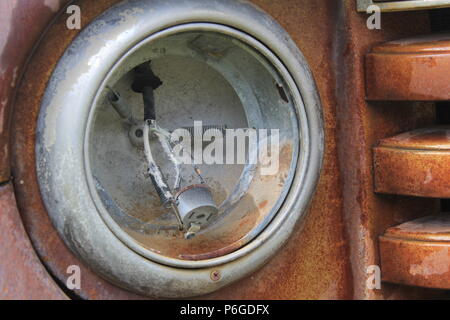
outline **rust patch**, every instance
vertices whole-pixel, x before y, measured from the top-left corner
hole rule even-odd
[[[430,288],[446,289],[450,289],[450,259],[449,250],[450,242],[446,241],[444,242],[422,241],[414,241],[407,238],[394,238],[388,235],[380,238],[380,245],[382,269],[382,276],[384,281],[405,284],[411,286],[418,286]]]
[[[434,215],[421,218],[406,222],[397,226],[389,228],[384,235],[386,237],[417,241],[439,242],[446,241],[450,242],[450,214],[442,213],[443,214]]]
[[[376,46],[366,57],[366,86],[368,100],[397,100],[420,101],[429,101],[450,100],[450,86],[448,82],[448,76],[445,72],[450,66],[449,34],[425,36],[409,38],[386,43]]]
[[[287,30],[305,56],[314,74],[322,102],[325,124],[326,146],[323,173],[307,218],[298,225],[284,248],[259,271],[245,279],[203,298],[214,299],[317,299],[430,297],[430,291],[406,289],[400,286],[385,284],[380,292],[368,292],[364,289],[366,265],[378,264],[378,237],[387,227],[437,210],[436,201],[373,195],[372,164],[372,146],[380,139],[414,128],[433,119],[432,107],[407,104],[368,105],[365,100],[363,56],[377,43],[428,31],[427,13],[400,13],[383,17],[383,30],[373,32],[365,29],[366,15],[357,14],[354,1],[324,1],[319,4],[316,0],[287,0],[283,1],[255,0],[254,2],[271,15]],[[48,32],[33,58],[22,82],[19,97],[15,106],[16,120],[27,119],[27,121],[14,121],[13,154],[14,173],[18,200],[25,225],[41,258],[56,277],[65,282],[67,264],[77,264],[82,267],[83,283],[79,296],[89,299],[126,299],[138,297],[109,283],[91,272],[65,247],[52,226],[41,201],[35,175],[34,141],[35,123],[43,91],[56,62],[77,32],[66,30],[64,19],[60,19]],[[76,2],[82,6],[83,23],[87,23],[116,1],[108,0],[87,1]]]
[[[421,276],[427,278],[434,276],[438,276],[446,274],[450,271],[450,263],[449,248],[445,247],[436,251],[425,257],[420,264],[412,264],[409,271],[412,276]]]
[[[292,160],[292,144],[281,145],[279,171],[276,175],[262,175],[259,169],[252,180],[264,182],[264,186],[250,186],[248,191],[228,216],[221,217],[209,227],[192,239],[188,240],[184,239],[184,233],[173,229],[143,233],[124,228],[125,231],[139,243],[149,250],[168,257],[186,260],[201,260],[215,258],[235,251],[247,244],[263,230],[261,223],[266,222],[267,217],[275,205],[282,190],[285,186],[286,172],[290,168]],[[252,194],[257,195],[263,194],[269,196],[257,205]],[[133,209],[132,216],[149,216],[144,213],[154,208],[141,208],[143,212],[138,213]],[[151,214],[154,218],[159,213],[168,211],[163,209],[159,203],[155,206],[157,213]],[[260,189],[271,185],[271,192],[267,193]]]
[[[435,126],[433,127],[428,127],[410,131],[388,138],[381,140],[379,146],[403,149],[419,149],[421,150],[450,151],[450,126]]]
[[[327,22],[334,19],[336,11],[336,2],[330,1],[318,7],[316,0],[302,0],[300,6],[297,0],[287,0],[282,3],[266,0],[257,0],[256,3],[278,20],[291,35],[305,55],[317,80],[322,98],[326,122],[326,133],[329,137],[323,175],[307,221],[297,227],[286,247],[262,269],[250,277],[206,297],[225,299],[283,299],[316,298],[329,291],[329,298],[351,298],[351,279],[349,275],[347,251],[343,235],[343,221],[340,194],[334,190],[340,190],[339,177],[336,160],[336,142],[334,138],[336,127],[334,85],[330,78],[334,73],[331,61],[332,53],[330,49],[335,27]],[[80,264],[84,282],[79,296],[90,299],[107,299],[136,298],[137,296],[111,285],[94,274],[72,255],[62,242],[51,225],[39,195],[34,164],[34,141],[35,123],[41,99],[47,82],[55,64],[77,32],[66,30],[64,20],[60,19],[48,32],[33,58],[21,86],[18,102],[15,107],[16,119],[14,123],[14,173],[21,212],[28,231],[41,257],[49,269],[60,279],[65,281],[67,264]],[[81,5],[83,16],[83,24],[87,23],[109,6],[117,1],[102,0],[93,2],[84,0],[76,3]],[[27,124],[17,120],[27,116]],[[331,284],[336,285],[332,291],[328,290]],[[318,24],[328,26],[318,28]],[[21,179],[24,183],[18,184]]]
[[[437,127],[435,128],[426,128],[404,133],[394,137],[386,139],[380,141],[377,147],[374,148],[374,158],[375,192],[438,198],[445,198],[450,197],[450,183],[447,178],[450,174],[450,129],[447,127]]]
[[[57,62],[73,39],[78,34],[79,30],[68,30],[66,26],[66,16],[62,15],[55,22],[40,43],[28,65],[17,93],[17,98],[14,108],[11,144],[12,149],[14,185],[19,208],[26,229],[38,254],[43,262],[56,278],[65,283],[68,276],[66,270],[69,265],[76,265],[80,266],[83,281],[82,288],[76,292],[81,298],[90,299],[137,299],[141,297],[119,288],[96,275],[77,258],[71,252],[62,241],[53,227],[41,199],[36,174],[34,147],[36,124],[41,101],[46,85]],[[84,0],[75,3],[80,6],[83,13],[83,26],[110,6],[118,1],[101,0],[93,2]]]
[[[260,203],[258,207],[261,209],[265,208],[267,205],[268,201],[266,200],[264,200],[264,201]]]
[[[10,115],[13,104],[15,91],[19,80],[23,72],[25,63],[37,41],[41,35],[41,31],[49,24],[55,13],[46,6],[45,2],[49,2],[49,0],[38,0],[29,2],[15,1],[0,1],[0,12],[1,16],[0,23],[0,59],[0,182],[5,182],[9,180],[11,176],[10,171],[10,151],[8,146],[9,138],[10,120]],[[60,2],[63,6],[70,1],[64,0]]]

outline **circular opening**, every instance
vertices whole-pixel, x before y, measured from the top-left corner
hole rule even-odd
[[[142,138],[143,136],[143,130],[141,129],[137,129],[135,132],[135,136],[138,138]]]
[[[266,56],[274,56],[262,46],[257,49],[237,36],[239,32],[222,26],[198,27],[190,26],[144,41],[124,56],[109,74],[92,108],[85,142],[86,166],[93,196],[99,209],[107,214],[117,235],[133,248],[139,247],[154,255],[174,260],[195,261],[218,258],[244,247],[263,231],[278,212],[291,186],[299,156],[300,138],[295,97],[299,94],[288,73],[284,72]],[[200,183],[208,186],[218,210],[217,215],[205,222],[195,235],[186,236],[186,230],[180,230],[179,220],[173,210],[163,205],[148,172],[148,163],[143,147],[129,136],[142,139],[144,132],[141,128],[144,118],[144,95],[133,89],[137,66],[149,65],[152,71],[163,84],[153,91],[156,123],[172,136],[180,128],[192,134],[190,143],[180,139],[188,149],[194,164],[183,161],[177,171],[167,151],[156,134],[149,134],[149,141],[155,161],[168,184],[175,191]],[[202,221],[209,216],[202,210],[189,212],[190,218]],[[131,111],[132,121],[111,103],[122,101],[121,108]],[[205,201],[193,192],[189,199],[195,202]],[[178,175],[182,178],[179,188],[175,188]]]

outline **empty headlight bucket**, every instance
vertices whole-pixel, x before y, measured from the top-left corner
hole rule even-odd
[[[286,32],[269,16],[252,5],[241,1],[155,1],[125,1],[111,8],[91,23],[73,42],[59,62],[48,85],[39,116],[36,150],[39,185],[47,209],[54,224],[69,247],[97,272],[114,283],[138,293],[160,297],[187,297],[209,293],[247,275],[261,266],[280,248],[305,212],[318,181],[323,153],[323,137],[320,105],[313,78],[303,57]],[[134,85],[143,64],[161,81],[147,96]],[[151,151],[150,161],[156,164],[167,188],[166,199],[158,188],[158,177],[150,168],[147,151]],[[154,108],[151,124],[146,128],[146,102]],[[192,139],[188,144],[185,137],[177,138],[179,132],[190,132]],[[220,270],[220,279],[209,276]]]

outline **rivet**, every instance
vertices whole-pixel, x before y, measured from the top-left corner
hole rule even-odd
[[[210,277],[212,281],[219,281],[221,279],[221,275],[220,271],[216,270],[214,271],[212,271]]]

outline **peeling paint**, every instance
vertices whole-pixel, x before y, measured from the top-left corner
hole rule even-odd
[[[427,171],[426,176],[424,182],[424,184],[429,184],[433,179],[432,172],[431,174],[431,170],[430,167]]]
[[[422,276],[426,278],[436,275],[441,275],[450,272],[450,263],[449,248],[442,248],[441,250],[434,252],[426,257],[420,264],[412,264],[410,268],[410,273],[415,276],[418,275]]]

